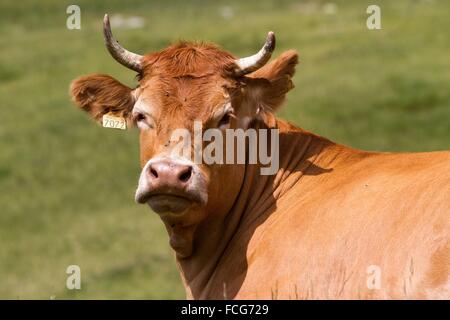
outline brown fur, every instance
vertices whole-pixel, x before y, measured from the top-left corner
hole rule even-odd
[[[88,76],[80,77],[74,80],[71,85],[70,90],[73,100],[78,106],[89,113],[95,120],[99,121],[104,114],[110,111],[121,116],[128,117],[134,105],[134,99],[131,94],[132,90],[108,75],[95,74]]]
[[[266,110],[275,111],[281,106],[285,99],[287,92],[294,88],[294,85],[292,79],[295,73],[295,68],[298,63],[298,56],[296,52],[292,50],[280,54],[280,57],[251,74],[250,77],[256,80],[261,78],[261,86],[258,91],[260,97],[255,97],[260,100]],[[253,81],[257,83],[259,81]]]
[[[165,77],[184,77],[188,76],[195,77],[202,77],[218,73],[222,75],[226,73],[231,67],[235,58],[229,53],[220,50],[214,44],[202,43],[180,42],[161,51],[147,55],[144,59],[144,77],[149,76],[163,75]]]

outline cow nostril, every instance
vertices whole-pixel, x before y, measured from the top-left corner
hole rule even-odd
[[[185,169],[179,176],[179,180],[183,182],[187,182],[191,177],[192,173],[192,167],[189,167]]]
[[[158,174],[156,170],[154,168],[150,168],[150,172],[151,174],[154,178],[158,178]]]

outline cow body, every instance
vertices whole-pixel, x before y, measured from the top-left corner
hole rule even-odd
[[[186,272],[185,277],[192,277],[185,282],[189,297],[204,299],[214,298],[259,299],[400,299],[449,298],[450,291],[448,278],[450,263],[449,232],[450,212],[450,152],[413,153],[407,154],[371,153],[344,147],[279,121],[281,132],[281,148],[289,146],[290,151],[282,154],[282,167],[276,176],[262,179],[250,168],[247,173],[242,191],[228,218],[239,220],[234,229],[224,231],[220,238],[226,243],[216,246],[224,250],[217,254],[209,254],[209,261],[202,270],[207,276],[203,278],[201,273],[193,277],[191,268],[197,262],[195,257],[179,260],[182,273]],[[205,221],[205,234],[214,225],[214,221]],[[380,276],[378,287],[371,284],[372,276]]]
[[[187,286],[192,298],[237,298],[324,299],[449,298],[449,283],[450,251],[448,238],[450,215],[450,152],[415,153],[407,154],[369,153],[338,145],[306,132],[289,127],[297,136],[281,142],[281,146],[297,142],[297,152],[292,152],[281,161],[285,164],[275,178],[261,181],[246,177],[250,182],[237,201],[247,203],[242,213],[232,212],[241,215],[240,223],[218,260],[213,262],[215,266],[202,288]],[[375,289],[370,286],[372,266],[380,269],[381,286]],[[272,193],[267,193],[267,187],[272,184]],[[182,261],[181,266],[190,264]]]

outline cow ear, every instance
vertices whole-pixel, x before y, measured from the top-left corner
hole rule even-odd
[[[126,119],[130,122],[130,116],[135,100],[132,89],[124,85],[112,77],[107,75],[97,74],[92,74],[94,75],[83,76],[72,81],[70,88],[70,93],[74,102],[82,109],[90,114],[92,118],[99,122],[101,121],[104,114],[110,112],[116,116],[122,117]]]
[[[280,56],[248,76],[254,80],[249,88],[253,91],[252,97],[258,100],[256,104],[268,110],[276,111],[281,106],[285,99],[287,92],[294,88],[292,78],[295,72],[295,68],[298,63],[298,56],[297,52],[293,50],[289,50],[280,55]]]

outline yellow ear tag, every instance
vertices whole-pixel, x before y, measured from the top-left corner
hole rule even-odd
[[[108,113],[104,115],[103,114],[102,123],[103,127],[108,128],[112,128],[117,129],[126,130],[127,126],[125,118],[113,115],[112,113]]]

